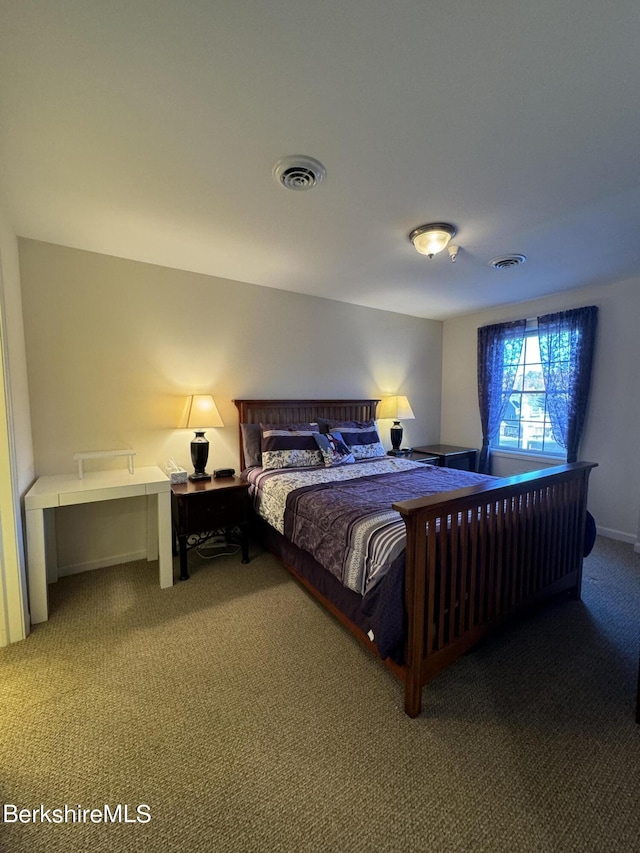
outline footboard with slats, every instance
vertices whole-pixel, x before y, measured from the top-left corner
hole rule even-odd
[[[393,504],[403,517],[407,528],[406,601],[408,622],[407,663],[404,672],[406,713],[415,718],[420,712],[423,685],[507,618],[545,597],[569,590],[573,597],[580,598],[588,480],[593,463],[573,463],[450,493]]]

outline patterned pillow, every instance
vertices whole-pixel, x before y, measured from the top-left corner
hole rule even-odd
[[[356,460],[376,458],[386,456],[386,452],[380,440],[375,421],[371,420],[363,422],[355,421],[332,422],[330,433],[339,432],[344,442],[353,454]]]
[[[319,434],[318,424],[300,423],[298,424],[260,424],[262,432],[262,467],[266,469],[319,466],[323,464],[322,457],[314,438],[314,434]]]
[[[325,467],[329,467],[356,462],[355,458],[346,445],[339,432],[335,432],[331,434],[316,434],[314,437],[323,458]]]

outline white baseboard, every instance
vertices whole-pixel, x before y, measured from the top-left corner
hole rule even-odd
[[[125,554],[115,555],[105,558],[90,561],[74,565],[58,567],[58,577],[67,576],[134,561],[142,560],[147,558],[147,553],[145,549],[141,551]]]
[[[640,543],[638,543],[638,537],[632,534],[610,528],[606,528],[598,526],[597,529],[597,534],[606,538],[610,538],[615,540],[634,544],[635,551],[639,550]]]

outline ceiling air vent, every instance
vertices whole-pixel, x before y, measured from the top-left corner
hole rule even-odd
[[[281,159],[276,163],[273,169],[274,178],[285,188],[296,191],[308,190],[321,183],[326,174],[325,166],[313,158],[301,155],[297,155]]]
[[[492,259],[489,263],[489,265],[496,269],[505,269],[517,266],[526,262],[526,256],[519,254],[513,254]]]

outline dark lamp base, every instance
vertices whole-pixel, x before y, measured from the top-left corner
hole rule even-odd
[[[203,480],[210,480],[212,476],[206,473],[205,468],[208,460],[209,448],[209,443],[206,438],[203,430],[196,430],[194,439],[191,442],[191,457],[194,468],[194,472],[188,476],[191,481]]]
[[[391,427],[390,434],[392,446],[393,450],[399,450],[401,445],[403,433],[403,429],[399,422],[400,421],[395,421],[393,426]]]

